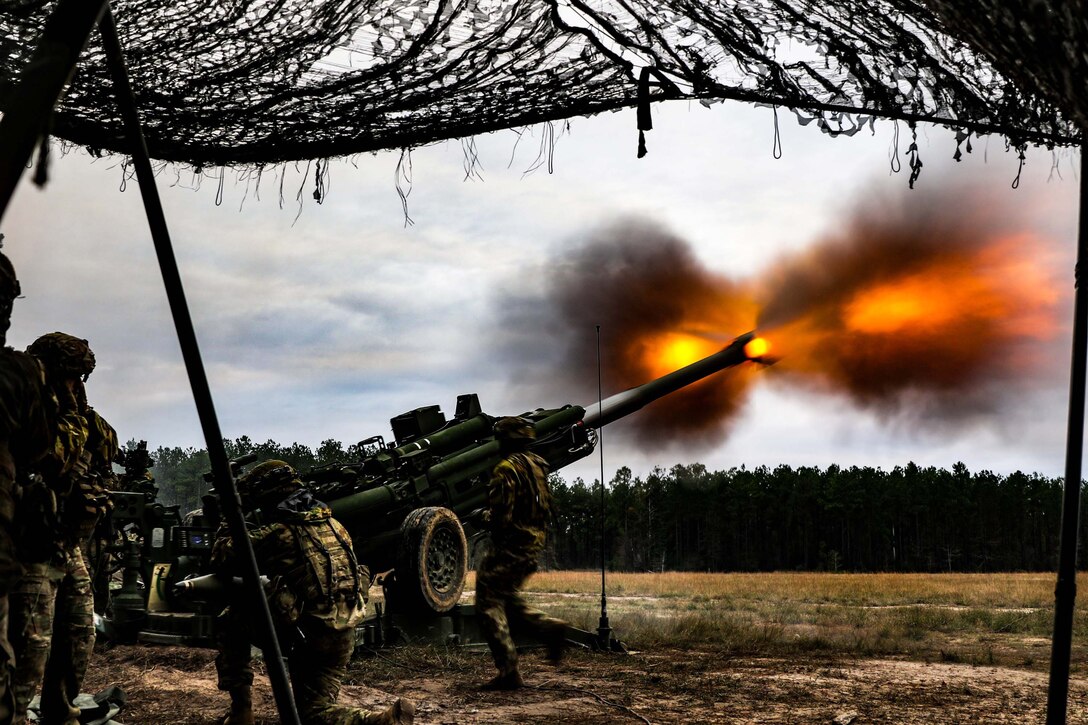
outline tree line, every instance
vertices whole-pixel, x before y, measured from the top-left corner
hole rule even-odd
[[[823,570],[828,571],[995,571],[1055,569],[1059,535],[1062,479],[1018,472],[1003,476],[989,471],[971,472],[960,462],[950,470],[909,464],[888,470],[869,467],[742,467],[713,471],[698,463],[655,469],[643,479],[621,467],[605,489],[604,541],[608,568],[620,571],[696,570],[715,571]],[[557,473],[550,476],[557,512],[545,564],[555,568],[592,568],[600,566],[601,491],[599,482],[569,481]],[[204,449],[160,447],[152,453],[160,499],[185,511],[197,508],[210,485],[202,479],[210,464]],[[317,466],[358,460],[362,450],[328,439],[315,449],[299,444],[258,443],[244,437],[226,443],[229,458],[255,452],[260,459],[279,458],[304,471]]]

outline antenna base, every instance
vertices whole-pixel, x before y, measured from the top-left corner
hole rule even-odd
[[[612,636],[613,631],[609,624],[608,615],[602,615],[599,620],[597,631],[599,648],[603,651],[610,651],[612,648],[613,637]]]

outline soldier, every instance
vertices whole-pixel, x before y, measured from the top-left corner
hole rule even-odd
[[[41,365],[31,356],[4,346],[14,301],[20,294],[20,286],[10,260],[0,252],[0,723],[10,723],[14,717],[15,705],[12,683],[14,675],[14,656],[8,636],[9,594],[23,570],[16,552],[14,537],[16,471],[22,473],[49,450],[52,441],[47,412],[52,410],[51,398],[45,389],[45,378]]]
[[[354,626],[363,619],[370,578],[368,569],[356,561],[348,532],[332,517],[330,509],[306,490],[292,467],[281,460],[263,462],[241,476],[237,483],[243,507],[259,525],[248,531],[260,571],[272,581],[269,602],[281,647],[285,653],[302,725],[396,725],[413,722],[415,709],[411,702],[400,698],[385,711],[374,712],[335,703],[354,647]],[[218,688],[230,692],[231,709],[222,722],[232,725],[254,724],[251,694],[253,672],[250,661],[250,642],[259,632],[253,632],[245,606],[236,600],[222,615],[219,622]],[[236,576],[241,574],[229,534],[223,526],[212,551],[212,566],[222,575]]]
[[[47,386],[59,402],[52,433],[52,451],[35,466],[37,483],[25,485],[20,505],[19,552],[27,566],[11,595],[10,634],[16,657],[15,692],[15,723],[24,723],[30,698],[41,683],[41,720],[46,723],[78,724],[79,710],[71,703],[80,690],[94,642],[93,592],[82,549],[105,505],[103,482],[112,476],[112,462],[117,450],[117,437],[112,427],[87,404],[84,382],[95,367],[95,358],[86,340],[57,331],[40,337],[26,349],[44,365]]]
[[[538,558],[545,546],[547,526],[552,514],[552,499],[547,480],[548,464],[542,457],[526,449],[536,435],[532,424],[527,419],[507,417],[497,421],[494,431],[506,456],[494,469],[489,484],[489,508],[484,517],[490,526],[492,549],[478,567],[476,578],[476,607],[482,628],[500,673],[483,688],[497,690],[514,690],[524,685],[518,669],[518,655],[510,633],[510,623],[521,626],[547,643],[549,659],[557,663],[564,652],[566,623],[527,606],[517,591],[537,569]]]
[[[115,490],[139,493],[143,493],[148,501],[154,501],[158,494],[158,488],[151,470],[155,464],[155,460],[147,453],[147,440],[140,440],[135,447],[128,450],[123,449],[119,450],[117,462],[124,467],[124,472],[119,479]]]

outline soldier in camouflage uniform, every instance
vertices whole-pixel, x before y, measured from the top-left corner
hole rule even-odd
[[[21,528],[17,535],[20,556],[27,564],[11,595],[10,634],[16,657],[15,693],[16,709],[14,723],[24,723],[29,700],[41,684],[41,721],[48,724],[76,725],[80,712],[71,702],[80,689],[94,643],[93,592],[82,549],[106,505],[105,486],[112,477],[112,461],[117,451],[117,437],[112,427],[87,404],[84,382],[96,363],[87,341],[59,331],[41,336],[26,350],[43,364],[47,384],[59,403],[52,434],[52,451],[35,466],[36,483],[25,486],[19,503]]]
[[[354,626],[363,619],[370,576],[366,567],[357,563],[347,531],[332,517],[330,509],[306,490],[292,467],[283,461],[263,461],[238,479],[238,490],[249,519],[258,523],[248,531],[260,572],[271,580],[269,604],[285,656],[302,725],[396,725],[413,722],[415,707],[410,701],[400,699],[384,711],[374,712],[335,703],[354,647]],[[218,629],[219,654],[216,660],[219,688],[231,694],[231,709],[222,722],[232,725],[251,725],[254,721],[251,694],[253,672],[250,661],[250,643],[259,633],[252,630],[252,618],[242,602],[235,601],[221,616]],[[228,530],[222,526],[210,559],[219,574],[234,576],[241,574]]]
[[[548,465],[544,459],[526,448],[536,436],[530,421],[521,418],[502,418],[495,424],[495,433],[506,455],[493,471],[489,484],[489,508],[485,516],[491,530],[492,548],[476,571],[476,609],[499,673],[484,689],[511,690],[524,685],[518,669],[518,654],[510,633],[511,624],[536,636],[548,646],[548,658],[556,662],[562,657],[567,624],[529,607],[518,594],[518,590],[537,569],[537,561],[545,545],[547,527],[552,515],[552,499],[547,479]]]
[[[20,288],[13,266],[6,256],[0,253],[0,723],[10,723],[14,716],[15,704],[12,686],[15,669],[14,654],[8,638],[9,594],[22,572],[14,538],[16,472],[23,473],[49,450],[51,442],[49,419],[56,403],[45,387],[44,371],[38,361],[26,354],[5,346],[14,299],[20,295]]]

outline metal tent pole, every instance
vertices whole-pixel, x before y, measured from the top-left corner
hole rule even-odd
[[[1047,707],[1047,725],[1062,725],[1066,724],[1073,622],[1076,593],[1076,575],[1085,408],[1086,378],[1086,364],[1088,360],[1088,283],[1082,264],[1088,263],[1088,163],[1086,146],[1082,144],[1081,153],[1079,227],[1075,273],[1074,316],[1066,459],[1057,583],[1055,590],[1055,613]]]
[[[2,219],[27,164],[52,112],[72,74],[79,57],[94,26],[106,5],[106,0],[60,0],[47,21],[33,53],[11,98],[19,101],[9,103],[0,120],[0,219]]]
[[[217,491],[236,552],[241,558],[245,587],[266,634],[262,648],[282,724],[297,725],[299,721],[292,692],[267,601],[260,583],[257,563],[246,529],[240,502],[230,468],[200,352],[149,157],[113,16],[108,5],[99,25],[127,136],[131,143],[131,154],[183,356],[205,438]]]
[[[600,460],[601,490],[600,526],[601,530],[600,558],[601,568],[601,588],[600,613],[598,629],[598,642],[601,649],[605,651],[611,650],[612,634],[607,611],[606,584],[605,576],[606,572],[606,562],[605,539],[606,527],[605,518],[606,514],[605,483],[603,451],[603,425],[597,429]],[[602,386],[600,346],[600,325],[596,325],[597,354],[598,394],[598,414],[603,417]]]

